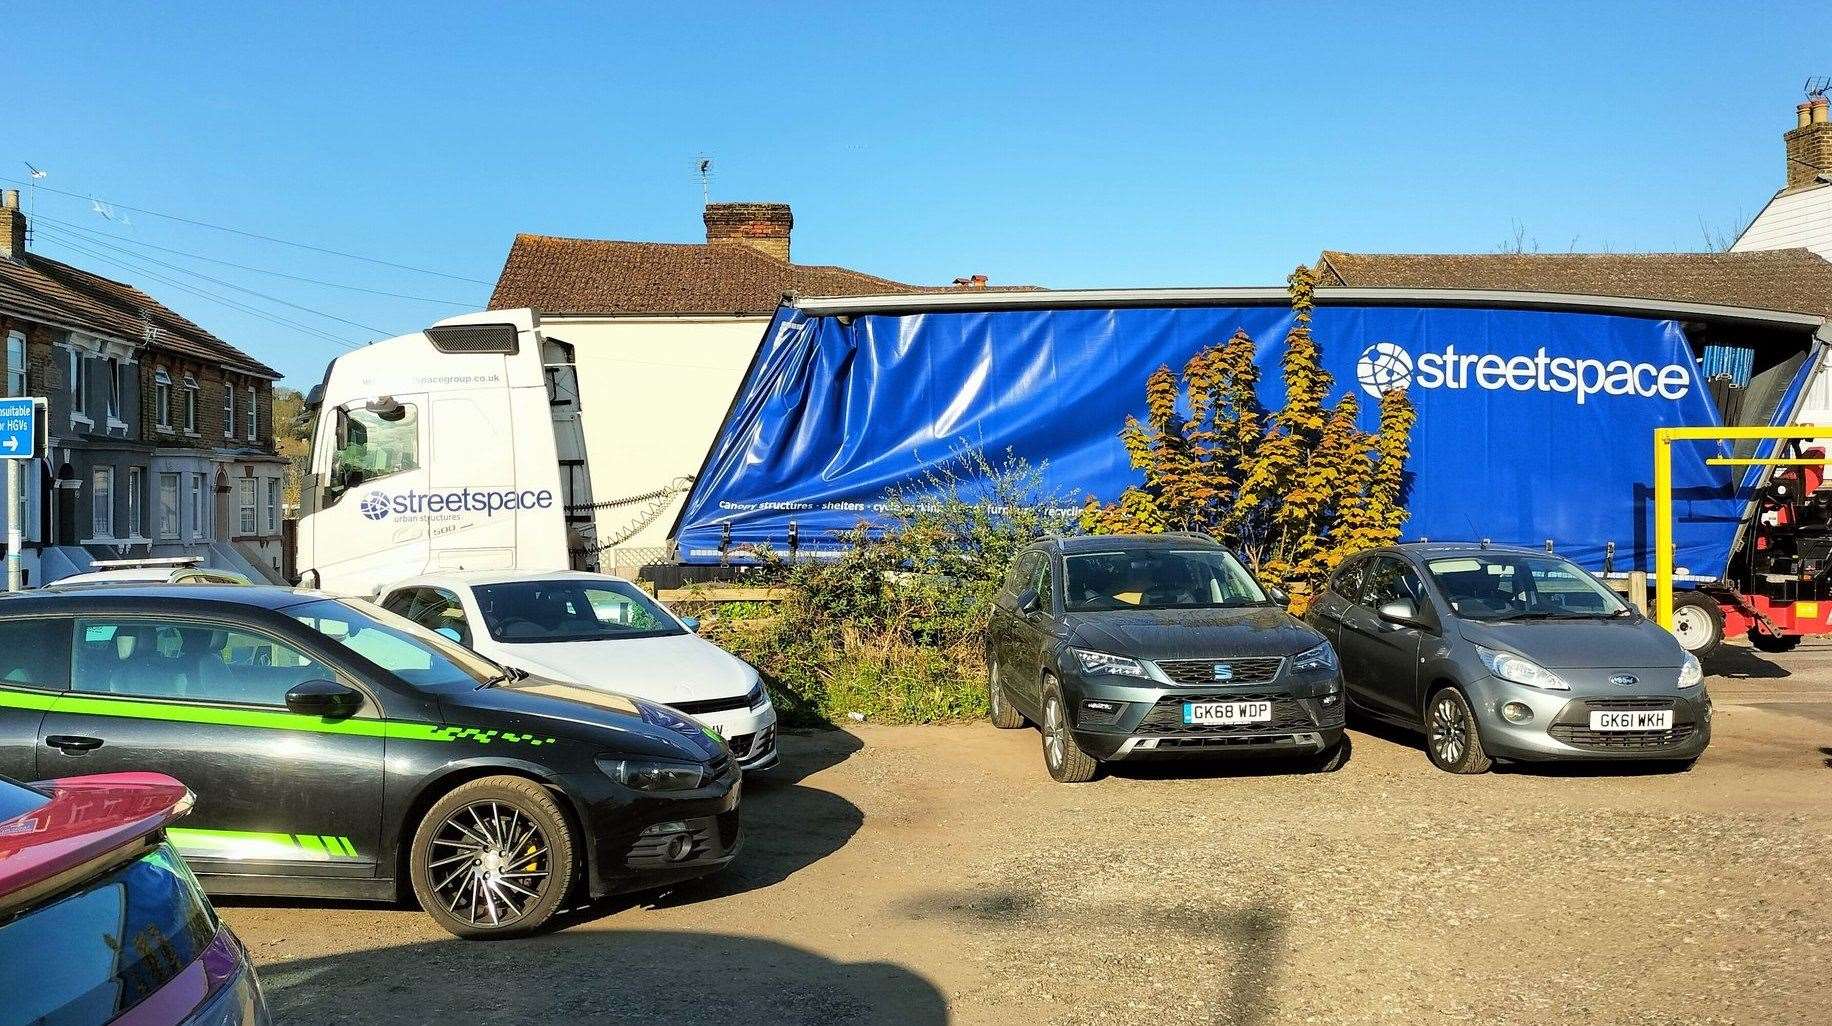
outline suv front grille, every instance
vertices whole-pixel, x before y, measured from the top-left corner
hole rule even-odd
[[[1140,722],[1133,732],[1140,735],[1189,737],[1258,734],[1316,730],[1319,726],[1302,705],[1284,693],[1230,693],[1216,694],[1182,694],[1161,698]],[[1270,722],[1230,725],[1186,725],[1182,719],[1182,706],[1187,702],[1220,701],[1237,702],[1269,699],[1273,704]]]
[[[1217,657],[1206,659],[1158,660],[1156,664],[1172,682],[1182,686],[1247,686],[1262,685],[1277,679],[1283,667],[1285,657]],[[1226,666],[1231,676],[1223,678],[1216,677],[1216,667]]]

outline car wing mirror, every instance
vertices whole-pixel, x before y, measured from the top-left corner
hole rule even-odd
[[[1420,613],[1415,604],[1409,599],[1396,599],[1380,606],[1377,611],[1380,618],[1384,621],[1402,626],[1417,628],[1425,628],[1429,626]]]
[[[463,640],[462,634],[457,628],[449,626],[441,626],[434,632],[454,642],[462,644]]]
[[[1040,597],[1038,591],[1028,589],[1016,595],[1016,607],[1019,612],[1029,614],[1040,608]]]
[[[301,682],[286,693],[285,702],[288,710],[296,714],[334,719],[347,717],[355,713],[362,705],[363,697],[360,692],[336,681],[324,679]]]
[[[1281,606],[1289,606],[1290,602],[1290,595],[1283,587],[1271,586],[1266,589],[1268,595],[1271,600]]]
[[[687,631],[696,633],[700,630],[701,622],[697,617],[689,616],[684,616],[679,618],[680,623]]]

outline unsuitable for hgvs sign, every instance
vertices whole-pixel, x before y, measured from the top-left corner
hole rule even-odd
[[[37,401],[31,398],[0,399],[0,458],[17,459],[31,458],[35,456]]]

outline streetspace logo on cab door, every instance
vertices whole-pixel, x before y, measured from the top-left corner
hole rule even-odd
[[[1635,396],[1675,401],[1685,397],[1692,385],[1691,369],[1681,364],[1658,365],[1549,355],[1543,346],[1533,355],[1506,356],[1458,352],[1454,344],[1414,356],[1398,343],[1383,341],[1366,346],[1357,363],[1357,378],[1364,391],[1373,396],[1409,387],[1553,392],[1574,395],[1577,405],[1584,405],[1592,395]]]
[[[381,521],[393,516],[398,519],[445,518],[463,513],[482,513],[489,517],[500,511],[553,508],[554,494],[546,489],[465,489],[425,492],[410,490],[392,495],[373,490],[361,500],[358,507],[363,516],[374,521]]]

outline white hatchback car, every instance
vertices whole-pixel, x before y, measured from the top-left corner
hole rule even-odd
[[[496,662],[552,680],[649,699],[682,711],[722,734],[744,770],[760,770],[776,763],[776,714],[755,668],[696,634],[697,621],[679,618],[633,583],[615,576],[582,572],[454,571],[412,578],[389,586],[375,598],[378,604],[466,646]]]

